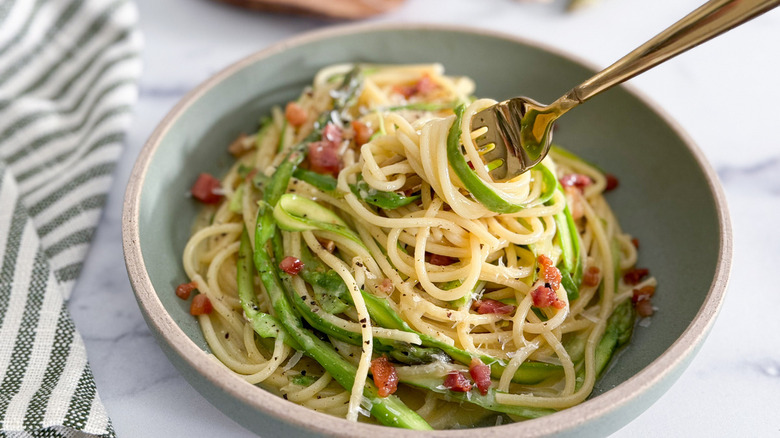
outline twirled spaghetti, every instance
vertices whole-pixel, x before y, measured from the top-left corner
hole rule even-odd
[[[238,160],[221,182],[202,174],[192,194],[206,204],[182,257],[185,270],[198,294],[192,305],[213,354],[234,372],[299,404],[334,415],[403,427],[446,428],[538,417],[585,401],[616,349],[629,339],[636,313],[648,317],[655,280],[636,268],[636,242],[622,232],[602,193],[615,182],[594,166],[557,147],[535,168],[505,183],[493,182],[481,158],[480,131],[470,131],[471,116],[495,101],[470,99],[474,84],[468,79],[444,76],[441,65],[364,66],[338,65],[322,70],[297,101],[276,109],[255,135],[242,136],[229,148]]]

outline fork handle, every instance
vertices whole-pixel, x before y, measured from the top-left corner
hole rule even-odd
[[[573,89],[550,106],[557,106],[562,113],[600,93],[637,75],[665,61],[737,26],[779,5],[780,0],[710,0],[624,57]]]

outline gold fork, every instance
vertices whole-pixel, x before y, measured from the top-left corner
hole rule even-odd
[[[741,24],[779,5],[780,0],[711,0],[613,64],[571,90],[550,105],[544,105],[525,97],[514,98],[498,103],[476,113],[471,121],[472,136],[476,136],[475,141],[483,161],[491,177],[496,181],[507,181],[521,174],[540,162],[547,154],[551,145],[553,124],[560,116],[596,95]]]

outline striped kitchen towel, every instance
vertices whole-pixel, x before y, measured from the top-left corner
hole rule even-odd
[[[113,427],[97,393],[84,346],[65,305],[81,268],[110,185],[110,181],[137,94],[137,82],[140,75],[140,38],[135,5],[129,1],[95,0],[0,0],[0,437],[51,437],[114,436]]]

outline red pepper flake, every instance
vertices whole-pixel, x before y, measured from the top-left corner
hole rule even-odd
[[[304,263],[300,260],[292,256],[287,256],[280,262],[279,266],[281,270],[290,275],[297,275],[304,267]]]
[[[308,118],[307,111],[296,102],[290,102],[286,105],[285,112],[285,117],[290,125],[296,127],[300,126],[305,123]]]
[[[378,395],[381,397],[386,397],[396,392],[399,379],[396,370],[392,363],[389,362],[387,356],[381,356],[371,361],[370,367],[374,382],[378,389]]]
[[[456,259],[451,257],[432,253],[428,253],[429,255],[428,259],[428,263],[438,266],[447,266],[455,263]]]
[[[213,306],[208,297],[204,294],[197,294],[193,299],[191,303],[190,312],[191,314],[196,316],[199,315],[210,314],[213,310]]]
[[[197,289],[197,283],[193,281],[189,283],[185,283],[178,285],[175,292],[177,296],[183,300],[189,299],[190,295],[193,290]]]
[[[554,266],[552,260],[543,254],[538,256],[537,261],[540,267],[540,275],[545,281],[545,286],[553,290],[557,290],[560,286],[562,276],[558,268]]]
[[[625,283],[632,285],[637,284],[646,276],[649,274],[649,270],[644,268],[632,268],[624,274],[623,278]]]
[[[648,285],[638,289],[633,289],[632,302],[639,316],[644,317],[652,316],[654,312],[652,305],[651,299],[655,292],[655,286]]]
[[[469,372],[477,387],[482,395],[486,395],[491,385],[490,372],[490,367],[482,362],[478,357],[474,357],[470,363]]]
[[[600,282],[600,268],[593,266],[588,267],[583,276],[583,281],[582,279],[584,285],[590,287],[597,286]]]
[[[510,304],[506,304],[496,300],[490,299],[485,299],[481,300],[475,300],[472,304],[472,308],[480,314],[514,314],[516,306]]]
[[[444,381],[444,385],[447,389],[458,392],[470,392],[472,384],[461,372],[455,370],[451,370],[447,375]]]
[[[214,204],[218,203],[222,200],[223,196],[221,193],[221,182],[213,176],[207,173],[201,173],[191,189],[191,193],[194,198],[206,204]]]
[[[355,144],[359,147],[369,142],[371,137],[373,134],[373,130],[369,126],[362,122],[356,120],[351,122],[351,125],[354,132],[354,137]]]
[[[612,174],[606,173],[608,174],[605,174],[606,179],[606,183],[605,192],[607,192],[611,191],[615,189],[619,186],[619,180]]]
[[[640,242],[638,238],[632,238],[631,241],[633,245],[637,250],[638,248],[639,250]]]
[[[557,309],[561,309],[565,307],[565,302],[557,297],[557,295],[553,289],[545,286],[540,286],[531,292],[533,303],[534,306],[538,308],[553,307]]]
[[[560,182],[563,187],[576,187],[582,191],[586,187],[592,184],[593,180],[589,176],[582,174],[568,174],[560,177]]]

